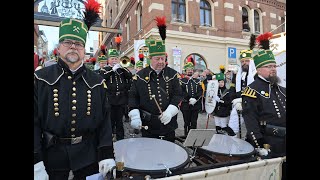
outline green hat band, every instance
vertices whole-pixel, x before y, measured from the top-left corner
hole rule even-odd
[[[251,50],[244,50],[240,51],[240,56],[239,57],[240,61],[245,58],[252,58],[252,55],[253,51]]]
[[[185,64],[184,67],[185,71],[187,69],[194,69],[194,66],[192,62],[189,62]]]
[[[216,78],[219,82],[219,80],[224,80],[225,78],[225,77],[224,73],[219,73],[217,75],[216,73]]]
[[[155,56],[166,55],[165,46],[165,45],[164,41],[161,40],[149,39],[147,40],[146,41],[146,45],[148,46],[149,50],[149,56]]]
[[[267,64],[272,63],[276,63],[275,58],[271,50],[259,50],[258,54],[257,54],[253,57],[256,68],[259,68]]]
[[[98,56],[98,62],[105,61],[107,61],[107,57],[104,55],[100,55],[102,56]]]
[[[59,42],[63,41],[65,39],[70,39],[78,41],[80,41],[84,44],[86,44],[86,40],[88,29],[85,23],[80,20],[68,18],[62,21],[61,22],[59,28]]]
[[[142,69],[143,65],[143,61],[140,61],[140,60],[136,62],[136,67],[141,67]]]
[[[109,49],[108,52],[108,57],[119,57],[119,52],[115,49]]]

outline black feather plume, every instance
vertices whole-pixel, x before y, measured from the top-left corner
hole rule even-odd
[[[251,33],[249,45],[251,51],[255,46],[256,38],[256,35],[252,34]]]

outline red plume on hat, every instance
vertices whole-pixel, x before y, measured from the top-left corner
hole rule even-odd
[[[54,56],[57,56],[58,55],[58,51],[56,47],[53,52]]]
[[[84,2],[85,8],[84,14],[84,18],[83,19],[89,30],[91,26],[98,21],[99,17],[99,13],[100,13],[99,9],[101,8],[101,4],[99,3],[95,0],[86,0],[88,1]]]
[[[120,46],[122,41],[122,36],[118,34],[116,38],[115,36],[115,41],[118,52],[120,50]]]
[[[191,56],[189,56],[187,60],[187,64],[188,62],[192,62],[195,67],[196,63],[193,57]]]
[[[135,65],[135,61],[134,57],[130,57],[130,60],[131,64]]]
[[[259,47],[266,50],[270,49],[270,41],[269,41],[272,36],[272,33],[270,32],[266,32],[266,33],[259,35],[256,39],[257,44],[258,42]]]
[[[166,23],[166,18],[165,16],[161,17],[158,17],[158,15],[155,19],[157,23],[157,25],[159,32],[160,35],[162,40],[165,41],[166,37],[166,26],[167,28]]]
[[[106,55],[106,45],[104,44],[100,46],[100,50],[103,55]]]
[[[139,54],[139,58],[141,62],[142,60],[143,62],[144,56],[143,54]]]

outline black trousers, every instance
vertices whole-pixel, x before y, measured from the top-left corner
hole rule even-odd
[[[115,131],[112,133],[116,134],[117,141],[118,140],[124,139],[124,133],[123,120],[124,110],[125,106],[123,105],[111,105],[111,109],[110,118],[111,116],[112,129]]]
[[[162,139],[165,140],[172,142],[176,141],[175,140],[175,131],[172,131],[166,134],[162,135],[156,134],[152,134],[146,130],[142,129],[141,132],[142,133],[142,137],[146,137],[153,138],[161,139],[162,138],[159,136],[165,136]]]
[[[199,110],[181,110],[182,114],[183,114],[184,124],[184,132],[186,137],[190,129],[195,129],[197,128],[197,124],[198,114]]]
[[[94,163],[90,165],[75,171],[73,171],[74,178],[72,179],[75,180],[86,180],[86,177],[91,175],[96,174],[99,172],[98,167],[99,169],[98,163]],[[70,170],[47,170],[48,175],[50,180],[68,180]]]

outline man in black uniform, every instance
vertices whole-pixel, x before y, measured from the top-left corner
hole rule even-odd
[[[191,62],[187,62],[184,67],[186,74],[187,75],[180,79],[180,82],[183,94],[183,98],[180,109],[183,115],[184,123],[184,132],[185,136],[187,136],[190,129],[195,129],[197,128],[197,124],[198,114],[202,107],[201,104],[201,98],[203,91],[201,86],[201,82],[199,79],[195,78],[192,77],[194,72],[194,64]]]
[[[177,122],[177,114],[179,111],[178,106],[182,99],[182,91],[179,82],[179,73],[166,65],[165,60],[166,59],[165,52],[165,45],[163,40],[158,40],[150,39],[145,41],[149,48],[150,66],[142,69],[133,77],[133,82],[129,94],[129,110],[130,108],[129,116],[131,120],[131,126],[136,129],[141,129],[141,126],[148,126],[148,130],[142,128],[141,132],[143,137],[160,138],[173,142],[175,141],[175,129],[178,127]]]
[[[100,56],[98,56],[99,69],[95,70],[94,72],[98,73],[99,74],[104,74],[102,73],[106,72],[104,68],[106,67],[108,63],[107,61],[108,59],[107,60],[105,45],[101,45],[100,50],[101,53]]]
[[[267,39],[257,38],[260,45],[263,49],[259,50],[257,54],[253,57],[255,65],[257,69],[257,77],[244,91],[242,95],[243,100],[242,104],[243,108],[243,115],[247,130],[247,139],[257,150],[262,157],[281,157],[286,155],[286,89],[278,84],[280,80],[278,76],[277,77],[276,62],[274,56],[271,50],[269,50],[269,39],[272,35],[270,32],[269,36],[261,35],[261,37],[265,37]],[[285,179],[285,168],[283,168],[283,176]]]
[[[50,180],[67,180],[69,175],[69,171],[72,170],[74,175],[74,179],[84,179],[88,176],[100,172],[105,176],[108,171],[115,165],[111,123],[107,109],[109,105],[107,101],[104,79],[84,66],[85,48],[86,38],[89,26],[80,20],[67,18],[60,23],[59,36],[59,43],[58,48],[59,56],[58,63],[34,72],[34,91],[34,178],[44,180],[50,178]]]
[[[128,91],[130,87],[130,83],[132,76],[132,74],[127,68],[120,65],[119,52],[115,49],[109,49],[108,54],[108,65],[103,69],[106,71],[101,74],[106,81],[107,89],[107,95],[109,102],[111,106],[111,117],[112,127],[117,140],[124,139],[124,135],[123,118],[124,114],[128,101]]]

